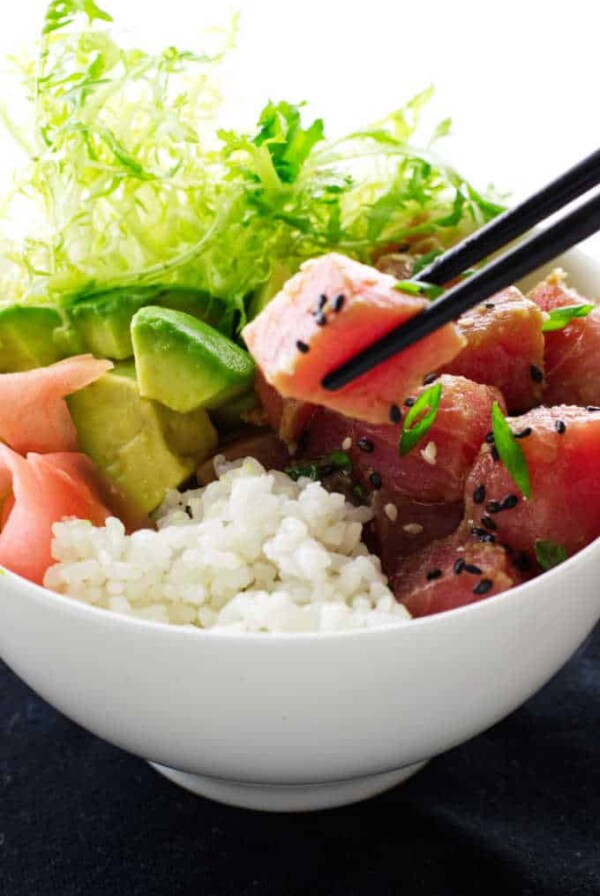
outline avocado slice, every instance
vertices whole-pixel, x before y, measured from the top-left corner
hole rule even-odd
[[[198,407],[217,408],[250,389],[254,378],[254,363],[247,352],[215,329],[185,313],[155,306],[148,306],[139,310],[133,318],[131,330],[140,394],[144,397],[153,399],[180,413],[188,412]]]
[[[130,327],[133,316],[141,308],[149,304],[159,305],[186,312],[206,322],[229,335],[233,332],[233,310],[222,300],[215,298],[204,292],[174,287],[158,286],[134,288],[116,288],[102,293],[80,294],[64,298],[62,304],[70,326],[83,342],[89,351],[98,356],[118,360],[129,359],[133,354]]]
[[[176,487],[189,478],[198,463],[207,458],[217,446],[217,435],[206,412],[201,409],[185,415],[177,414],[152,401],[142,398],[139,393],[134,365],[130,362],[120,364],[95,382],[68,397],[68,405],[77,430],[81,449],[146,512],[150,512],[160,504],[167,490]]]
[[[49,305],[8,304],[0,307],[0,373],[22,371],[51,364],[63,358],[65,354],[55,336],[63,323],[59,310]]]
[[[275,262],[269,277],[263,284],[256,289],[249,302],[248,312],[248,316],[250,320],[254,319],[269,303],[281,290],[286,282],[292,277],[295,271],[291,266],[282,262]]]

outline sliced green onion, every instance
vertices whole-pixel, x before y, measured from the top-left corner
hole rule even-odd
[[[442,396],[442,383],[437,383],[425,390],[410,409],[405,417],[399,445],[399,452],[401,456],[406,455],[428,432],[435,420]]]
[[[594,303],[582,303],[576,305],[560,307],[552,310],[548,312],[549,318],[545,320],[542,326],[542,332],[548,332],[559,331],[566,327],[573,319],[586,317],[596,307]]]
[[[341,470],[350,471],[352,468],[352,464],[349,455],[340,449],[329,454],[325,460],[325,464],[329,464],[337,470]]]
[[[525,497],[531,497],[531,485],[529,471],[524,453],[503,414],[498,402],[494,402],[491,415],[495,447],[502,462]]]
[[[399,291],[404,293],[434,300],[440,297],[444,292],[443,288],[434,284],[409,280],[403,280],[396,283],[394,288]]]
[[[544,571],[548,570],[564,562],[568,557],[568,552],[564,546],[549,540],[536,540],[534,547],[535,555],[539,564]]]

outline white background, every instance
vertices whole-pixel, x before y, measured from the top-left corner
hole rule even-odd
[[[492,182],[518,199],[600,144],[600,7],[594,0],[471,2],[464,0],[365,0],[240,0],[236,3],[220,0],[99,0],[134,41],[156,46],[174,43],[201,48],[201,27],[207,22],[226,22],[231,8],[241,11],[241,30],[228,88],[235,118],[249,124],[266,98],[308,99],[314,112],[325,116],[328,133],[377,118],[432,82],[437,87],[432,117],[453,117],[455,135],[447,141],[445,153],[479,187]],[[41,23],[46,0],[22,0],[3,13],[0,40],[0,53],[17,50],[32,40]],[[15,157],[7,142],[0,141],[0,182],[10,169]]]

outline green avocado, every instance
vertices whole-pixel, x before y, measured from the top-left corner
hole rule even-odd
[[[139,309],[150,304],[159,305],[183,311],[203,320],[230,335],[233,329],[233,312],[223,300],[217,299],[203,292],[180,288],[159,286],[132,288],[116,288],[103,293],[81,294],[64,298],[62,304],[70,326],[83,342],[88,350],[97,356],[118,360],[130,358],[133,353],[130,330],[132,318]]]
[[[238,396],[228,403],[211,411],[211,418],[220,433],[228,434],[243,427],[245,422],[242,416],[254,410],[258,405],[257,397],[254,391]]]
[[[22,371],[51,364],[66,356],[56,337],[62,324],[62,319],[58,310],[52,306],[16,304],[0,305],[0,373]]]
[[[206,412],[200,409],[185,415],[175,413],[152,401],[142,398],[139,394],[134,364],[130,362],[120,364],[95,382],[68,397],[68,405],[77,430],[81,449],[146,512],[152,511],[161,503],[167,490],[178,486],[191,476],[196,466],[213,452],[217,444],[217,435]]]
[[[133,318],[131,330],[140,394],[144,397],[153,399],[180,413],[188,412],[199,407],[214,409],[249,391],[253,382],[255,367],[248,353],[215,329],[185,313],[154,306],[148,306],[139,310]]]

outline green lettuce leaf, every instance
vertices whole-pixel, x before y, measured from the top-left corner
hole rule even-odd
[[[421,110],[432,95],[429,89],[380,121],[335,140],[326,139],[322,120],[304,122],[302,103],[270,102],[262,110],[254,134],[219,130],[217,122],[222,102],[217,88],[220,64],[234,43],[235,21],[212,52],[195,53],[170,47],[158,53],[120,47],[109,32],[111,17],[92,0],[55,0],[49,5],[42,29],[38,58],[20,66],[30,104],[30,125],[25,131],[9,124],[23,146],[29,147],[30,160],[0,218],[0,283],[3,299],[60,302],[135,286],[199,290],[220,300],[240,328],[258,304],[254,298],[279,265],[293,271],[307,258],[335,249],[367,263],[390,246],[420,255],[439,251],[499,213],[501,206],[481,194],[436,155],[431,138],[415,149]],[[12,220],[25,207],[31,226],[23,239],[10,237]],[[448,119],[437,128],[435,140],[449,132]]]

